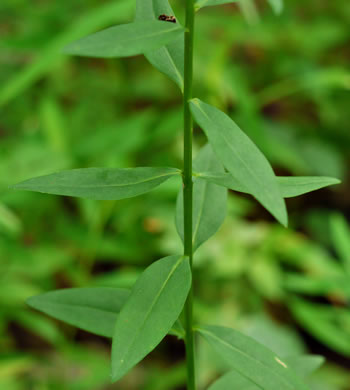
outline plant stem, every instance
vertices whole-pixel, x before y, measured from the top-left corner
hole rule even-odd
[[[192,229],[192,213],[193,193],[192,170],[192,146],[193,124],[192,118],[189,106],[189,101],[192,97],[193,60],[194,15],[195,17],[194,6],[194,0],[186,0],[186,20],[185,43],[184,72],[184,94],[183,99],[184,121],[184,158],[183,181],[184,219],[184,254],[189,257],[191,270],[192,272],[193,258]],[[195,370],[194,347],[193,324],[193,287],[191,287],[185,306],[185,328],[186,334],[185,338],[186,352],[187,380],[187,390],[195,390]]]

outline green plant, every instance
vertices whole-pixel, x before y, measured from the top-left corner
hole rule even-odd
[[[276,177],[268,161],[255,145],[225,113],[197,99],[193,99],[192,89],[193,63],[194,13],[203,7],[233,2],[218,0],[186,1],[186,26],[157,20],[160,15],[174,15],[167,0],[137,0],[136,22],[110,28],[73,43],[66,48],[66,52],[74,55],[108,58],[143,54],[158,69],[176,82],[183,94],[184,128],[184,166],[182,170],[166,167],[154,168],[148,167],[124,169],[96,168],[71,170],[27,180],[14,186],[18,189],[101,200],[116,200],[133,197],[152,190],[174,176],[182,177],[183,189],[179,194],[176,213],[176,226],[184,245],[184,254],[164,258],[154,263],[143,272],[131,291],[114,288],[90,288],[61,290],[29,298],[29,305],[63,321],[97,334],[112,338],[112,380],[117,381],[158,345],[168,332],[183,339],[186,345],[188,382],[188,390],[195,390],[195,368],[194,331],[207,340],[222,356],[233,370],[213,385],[212,389],[225,389],[229,386],[243,389],[247,385],[267,390],[294,389],[308,389],[300,378],[319,365],[320,360],[313,357],[281,358],[252,339],[231,329],[213,326],[193,325],[192,263],[195,250],[217,232],[225,217],[227,189],[252,194],[282,225],[287,226],[287,213],[284,199],[340,182],[336,179],[324,177]],[[200,152],[192,165],[192,117],[203,130],[210,142]]]

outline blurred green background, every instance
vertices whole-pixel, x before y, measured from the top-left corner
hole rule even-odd
[[[8,186],[23,179],[67,168],[100,166],[121,167],[157,165],[181,167],[182,151],[181,97],[175,85],[151,67],[143,57],[115,60],[100,60],[65,57],[59,52],[66,43],[108,26],[133,20],[134,0],[60,0],[0,0],[0,390],[98,390],[102,389],[181,390],[185,381],[183,344],[170,336],[120,383],[109,385],[110,341],[62,324],[26,307],[25,300],[32,295],[57,288],[91,286],[131,286],[143,268],[157,258],[182,251],[174,226],[174,206],[180,181],[169,181],[154,192],[134,199],[112,202],[99,202],[22,192],[9,191]],[[310,378],[311,390],[350,390],[350,234],[349,125],[350,89],[350,2],[345,0],[286,0],[284,11],[277,16],[265,0],[245,0],[238,4],[208,8],[198,12],[196,31],[195,95],[227,112],[267,155],[279,175],[330,175],[342,179],[343,184],[287,201],[290,217],[290,229],[281,228],[251,197],[230,193],[228,216],[220,232],[199,250],[195,260],[196,317],[198,321],[231,326],[255,337],[282,356],[304,353],[323,354],[328,363]],[[227,368],[205,343],[198,342],[198,377],[202,390]],[[171,4],[182,23],[184,0],[172,0]],[[205,142],[204,135],[196,129],[195,151]]]

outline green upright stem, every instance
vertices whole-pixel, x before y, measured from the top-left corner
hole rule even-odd
[[[186,21],[185,44],[184,73],[184,95],[183,99],[184,119],[184,158],[183,181],[184,217],[184,254],[189,257],[191,269],[192,271],[193,257],[192,230],[192,213],[193,193],[192,170],[192,145],[193,125],[192,118],[189,106],[189,101],[192,97],[193,61],[194,13],[194,0],[186,0]],[[185,339],[186,351],[187,381],[187,390],[195,390],[195,370],[194,347],[193,324],[193,287],[191,287],[185,306],[185,327],[186,335]]]

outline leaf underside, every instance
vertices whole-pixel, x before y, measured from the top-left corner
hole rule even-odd
[[[191,283],[191,272],[188,258],[181,256],[169,256],[154,263],[143,272],[135,284],[127,301],[120,312],[115,325],[112,347],[112,380],[117,381],[122,377],[135,365],[157,346],[170,330],[182,311]]]
[[[225,218],[227,210],[227,191],[225,187],[199,180],[196,180],[193,185],[193,221],[192,225],[193,249],[195,250],[203,243],[216,233],[222,224]],[[193,164],[193,170],[213,170],[224,173],[224,168],[214,154],[210,145],[208,144],[200,151]],[[184,240],[184,226],[183,203],[183,192],[181,189],[178,195],[176,209],[176,225],[177,231],[182,240]]]
[[[161,184],[172,176],[180,174],[180,171],[174,168],[164,168],[140,167],[138,168],[126,168],[122,169],[112,168],[90,168],[69,170],[26,180],[13,186],[14,189],[32,191],[57,195],[61,195],[79,197],[100,200],[118,200],[133,197],[148,192]]]

